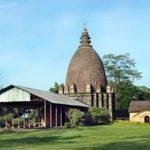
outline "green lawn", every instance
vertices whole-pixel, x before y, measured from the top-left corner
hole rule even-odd
[[[65,149],[63,150],[70,149],[76,149],[81,150],[79,149],[93,150],[97,149],[98,150],[123,150],[139,150],[137,149],[144,150],[150,150],[150,125],[146,124],[140,124],[120,123],[115,123],[111,125],[110,125],[87,127],[82,127],[74,129],[48,129],[28,131],[15,131],[8,133],[4,132],[0,132],[0,150],[5,150],[10,149],[15,150],[19,149],[28,150],[44,150]]]

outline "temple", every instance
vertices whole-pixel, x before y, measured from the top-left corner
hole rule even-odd
[[[64,94],[70,97],[75,98],[84,103],[85,103],[91,107],[91,106],[98,107],[104,107],[108,109],[110,113],[111,118],[113,119],[115,110],[115,94],[113,89],[112,86],[107,83],[107,80],[104,67],[102,61],[96,51],[92,48],[90,37],[86,27],[85,29],[84,27],[80,40],[80,44],[77,50],[72,57],[69,65],[66,78],[66,82],[65,84],[60,86],[59,91],[60,94]]]

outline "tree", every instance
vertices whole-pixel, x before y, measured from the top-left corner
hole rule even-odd
[[[120,93],[117,93],[117,108],[121,110],[127,110],[129,105],[130,101],[135,100],[139,100],[139,99],[141,100],[139,96],[136,96],[140,91],[136,86],[131,83],[133,82],[126,82],[123,88],[123,85],[120,90]]]
[[[145,100],[150,99],[150,88],[149,88],[145,86],[138,86],[136,87],[140,90],[139,91],[137,94],[136,92],[135,99],[142,100],[147,99]]]
[[[54,87],[52,87],[48,90],[55,93],[57,93],[59,92],[59,86],[60,86],[56,81]]]
[[[103,57],[103,61],[106,72],[107,77],[109,82],[115,85],[116,90],[118,90],[119,86],[129,81],[133,81],[132,82],[136,79],[141,79],[141,72],[138,72],[135,68],[135,63],[134,59],[132,59],[131,60],[129,52],[125,54],[116,55],[112,54],[104,55]]]
[[[133,84],[135,80],[140,79],[141,79],[141,72],[138,72],[135,68],[135,60],[130,58],[130,54],[127,53],[125,54],[116,55],[112,54],[104,55],[103,57],[103,61],[106,72],[106,75],[108,79],[108,82],[112,84],[117,94],[116,93],[117,103],[117,108],[120,109],[128,109],[129,102],[132,100],[134,95],[138,90],[134,84]]]
[[[150,88],[149,88],[145,86],[137,86],[138,88],[144,92],[150,93]]]

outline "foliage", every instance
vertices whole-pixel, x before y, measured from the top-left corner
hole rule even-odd
[[[24,114],[27,114],[28,116],[28,123],[29,121],[31,125],[34,124],[35,120],[36,121],[38,113],[37,109],[28,109],[28,111],[25,109],[19,108],[21,109],[15,108],[5,108],[1,107],[0,116],[0,126],[3,127],[12,125],[12,118],[13,120],[13,124],[16,128],[19,124],[19,126],[23,127],[25,121],[23,117]]]
[[[145,86],[137,86],[138,88],[144,92],[150,93],[150,88],[149,88]]]
[[[48,90],[55,93],[57,93],[59,92],[59,86],[60,86],[56,81],[54,87],[52,87]]]
[[[107,124],[109,122],[109,118],[110,118],[109,112],[106,108],[102,107],[101,108],[99,107],[100,108],[92,107],[90,109],[89,107],[89,112],[92,118],[91,122],[92,120],[92,124],[96,125],[101,124]]]
[[[120,110],[124,109],[122,110],[128,109],[129,104],[131,100],[133,100],[137,92],[138,94],[139,90],[139,89],[129,81],[130,82],[126,82],[125,84],[125,88],[124,86],[120,87],[121,92],[119,93],[117,93],[117,107],[119,110],[122,109]],[[138,98],[139,100],[139,97]]]
[[[108,116],[109,115],[109,111],[104,107],[99,108],[101,107],[97,108],[99,107],[91,107],[90,109],[89,107],[89,112],[90,112],[92,116],[96,117],[97,116]]]
[[[103,62],[106,70],[106,74],[109,82],[113,84],[117,84],[115,85],[118,86],[121,84],[119,83],[125,83],[125,81],[134,81],[136,79],[141,79],[141,73],[136,70],[135,67],[135,63],[134,59],[131,59],[129,54],[127,53],[125,54],[116,55],[112,54],[104,55],[103,58]],[[115,87],[117,88],[119,87]],[[116,89],[118,90],[120,89]]]
[[[0,116],[0,126],[2,127],[7,126],[5,127],[10,128],[10,122],[13,116],[13,114],[11,113],[7,113],[5,114]]]
[[[14,118],[13,121],[13,125],[16,129],[18,126],[18,125],[22,128],[24,125],[24,119],[22,118]]]
[[[83,119],[84,113],[78,109],[71,109],[69,110],[70,118],[70,127],[75,127],[79,126],[82,121],[83,123]]]
[[[121,88],[121,93],[118,93],[117,103],[117,107],[120,109],[127,109],[131,100],[143,100],[150,99],[150,93],[148,93],[146,92],[134,85],[130,82],[126,82],[125,86],[126,84],[126,86]]]
[[[2,116],[0,116],[0,122],[6,120],[6,119],[10,119],[14,116],[13,115],[12,113],[8,113]]]
[[[145,86],[137,86],[137,88],[141,91],[137,94],[138,98],[139,96],[142,97],[144,98],[142,99],[150,99],[150,88],[149,88]]]
[[[65,122],[63,127],[64,129],[71,128],[71,123],[69,122]]]
[[[108,82],[112,84],[116,92],[117,104],[117,108],[120,109],[128,109],[129,102],[132,100],[136,93],[138,93],[141,91],[132,83],[137,79],[141,79],[141,73],[136,70],[135,67],[135,63],[134,59],[131,59],[129,54],[127,52],[126,54],[122,54],[118,55],[110,54],[103,56],[103,61],[106,72],[107,78],[108,78]]]

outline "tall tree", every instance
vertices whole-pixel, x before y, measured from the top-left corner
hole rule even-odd
[[[133,96],[136,91],[137,93],[137,89],[133,84],[135,80],[140,79],[141,79],[141,72],[138,72],[135,68],[135,60],[130,58],[130,54],[126,53],[127,54],[122,54],[116,55],[112,54],[104,55],[102,59],[103,59],[104,66],[106,71],[107,78],[109,83],[111,83],[116,91],[117,95],[117,102],[118,109],[127,109],[128,107],[129,102],[131,101]]]
[[[136,79],[141,79],[141,72],[138,72],[135,68],[135,63],[134,59],[132,59],[131,60],[129,52],[125,54],[116,55],[112,54],[104,55],[103,58],[103,62],[106,70],[106,74],[109,82],[116,86],[116,90],[119,90],[118,87],[119,86],[123,83],[125,83],[129,81],[133,82]]]

